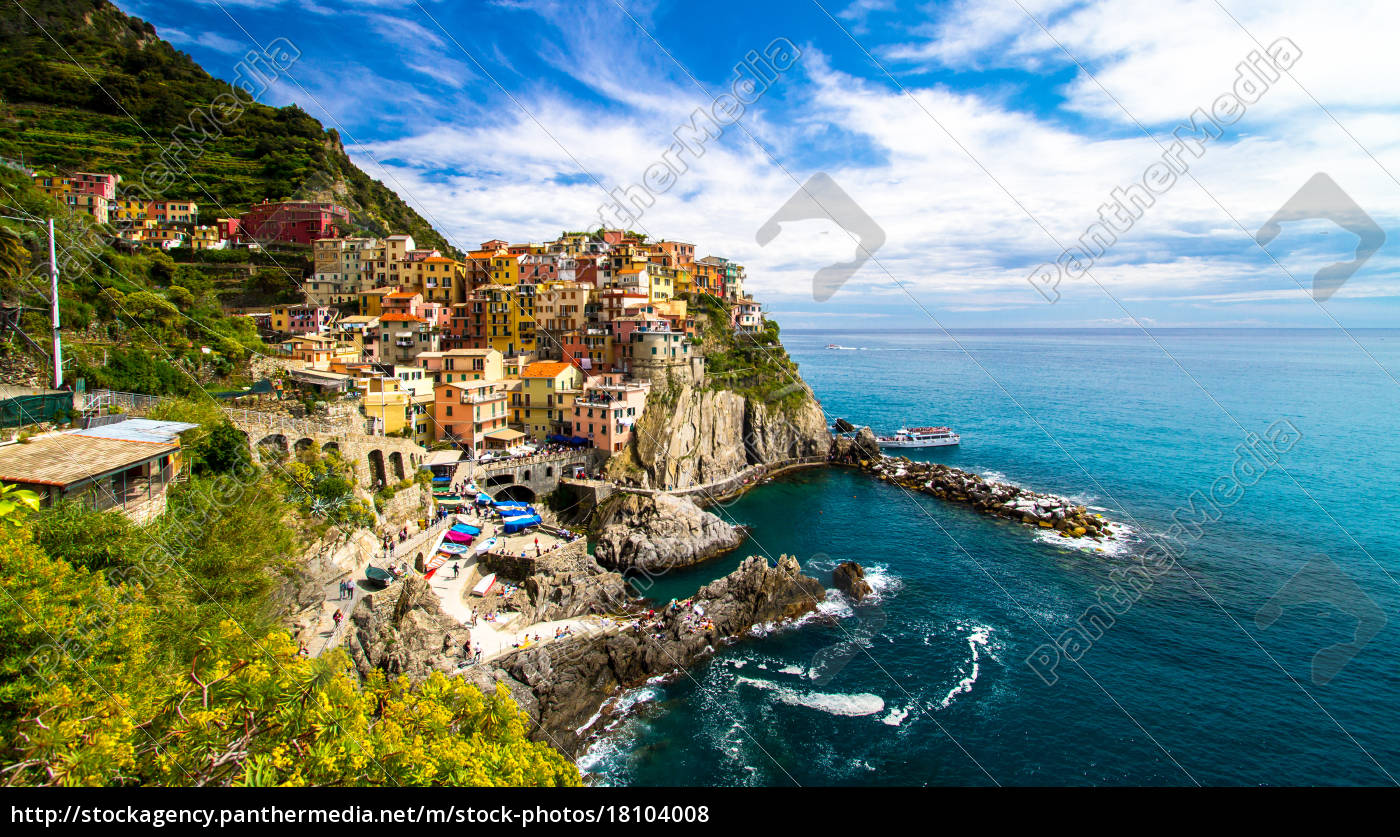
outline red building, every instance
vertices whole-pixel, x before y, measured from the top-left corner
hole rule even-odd
[[[276,241],[310,245],[317,239],[339,237],[343,226],[348,228],[349,212],[345,207],[333,203],[302,201],[289,201],[271,202],[265,201],[252,207],[240,217],[239,230],[241,236],[265,242]]]

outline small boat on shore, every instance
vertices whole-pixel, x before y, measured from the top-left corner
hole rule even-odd
[[[960,445],[960,436],[949,427],[913,427],[911,428],[900,428],[895,434],[888,436],[878,436],[877,441],[881,448],[921,448]]]

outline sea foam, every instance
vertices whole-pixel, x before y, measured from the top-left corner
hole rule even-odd
[[[771,693],[777,700],[788,705],[804,707],[838,716],[857,717],[875,714],[884,710],[885,702],[880,696],[868,693],[842,694],[811,692],[802,692],[774,682],[741,677],[735,680],[736,685],[745,685]]]

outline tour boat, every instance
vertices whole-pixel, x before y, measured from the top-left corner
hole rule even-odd
[[[961,436],[947,427],[913,427],[911,428],[900,428],[893,436],[878,436],[877,440],[880,446],[886,448],[918,448],[959,445]]]

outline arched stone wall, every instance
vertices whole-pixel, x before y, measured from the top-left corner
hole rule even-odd
[[[503,487],[499,490],[494,495],[497,500],[508,499],[524,502],[533,503],[537,500],[537,496],[535,492],[527,486],[522,484],[511,484]]]
[[[387,473],[385,469],[385,463],[382,451],[378,449],[372,449],[365,455],[369,466],[369,476],[371,485],[378,485],[387,484]]]

